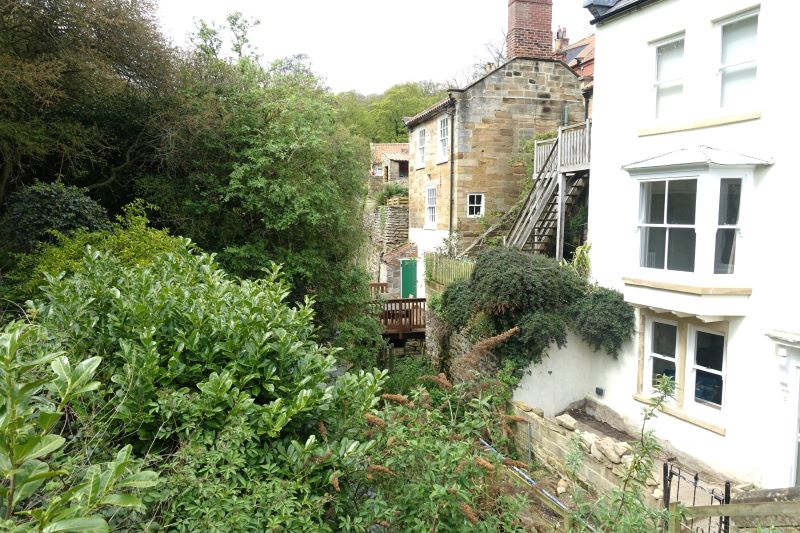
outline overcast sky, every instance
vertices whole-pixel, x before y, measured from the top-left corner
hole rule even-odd
[[[160,0],[159,12],[162,28],[175,44],[184,46],[197,18],[222,23],[229,13],[238,11],[261,22],[252,32],[251,38],[262,57],[268,60],[301,53],[309,56],[314,69],[335,92],[354,90],[364,94],[380,93],[396,83],[426,80],[445,82],[462,75],[472,65],[487,56],[485,49],[487,42],[499,43],[507,27],[507,0],[287,0]],[[582,0],[554,0],[553,27],[565,26],[572,43],[593,32],[588,11],[582,8]]]

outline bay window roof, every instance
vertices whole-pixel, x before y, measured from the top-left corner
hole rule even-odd
[[[704,145],[691,148],[684,148],[669,152],[625,165],[622,168],[632,174],[638,174],[656,171],[663,169],[708,167],[709,165],[726,166],[749,166],[772,165],[773,161],[769,158],[752,156],[730,151],[712,148]]]

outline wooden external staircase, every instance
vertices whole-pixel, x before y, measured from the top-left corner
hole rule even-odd
[[[506,239],[505,244],[529,251],[540,252],[546,251],[555,237],[555,257],[560,260],[563,256],[564,240],[565,213],[568,207],[575,203],[588,183],[591,121],[587,121],[581,124],[559,128],[557,138],[536,142],[535,151],[534,183]]]

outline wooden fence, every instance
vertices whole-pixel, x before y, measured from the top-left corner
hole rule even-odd
[[[425,271],[426,281],[437,284],[444,288],[456,281],[468,279],[471,277],[474,266],[474,262],[463,259],[455,259],[442,254],[432,253],[425,253]]]
[[[800,504],[796,501],[779,501],[777,502],[762,502],[732,503],[724,505],[714,505],[687,507],[683,507],[678,503],[671,503],[669,509],[668,533],[681,533],[687,531],[695,531],[694,523],[706,521],[716,521],[721,517],[725,517],[726,526],[729,519],[737,523],[737,518],[744,522],[758,524],[768,532],[774,517],[793,517],[795,526],[800,524]],[[733,525],[730,529],[722,528],[723,531],[737,531]],[[747,525],[748,531],[753,526]],[[704,526],[702,531],[709,531]]]

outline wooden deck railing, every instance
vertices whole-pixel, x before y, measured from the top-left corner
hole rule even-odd
[[[377,300],[371,304],[371,312],[379,317],[382,326],[384,334],[401,334],[415,332],[424,332],[425,328],[426,302],[426,298],[409,298],[405,299]]]
[[[384,282],[375,282],[373,283],[369,283],[369,287],[370,295],[371,300],[376,300],[380,294],[384,294],[388,292],[388,283]]]
[[[585,122],[569,126],[558,127],[558,137],[551,139],[536,141],[534,151],[534,176],[538,175],[546,165],[545,172],[557,168],[562,172],[588,169],[590,158],[590,146],[591,120]],[[548,160],[548,156],[553,145],[558,140],[558,156]]]

